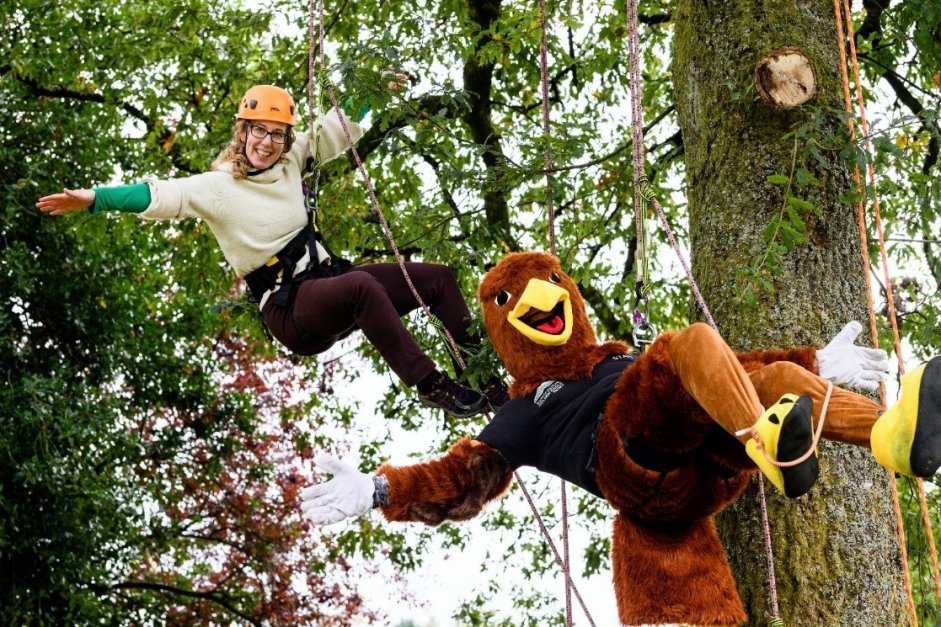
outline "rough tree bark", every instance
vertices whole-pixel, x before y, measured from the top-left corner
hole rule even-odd
[[[782,136],[807,115],[808,106],[825,107],[830,124],[839,124],[836,112],[842,109],[834,12],[831,0],[770,1],[740,0],[723,1],[679,0],[675,15],[674,74],[677,110],[686,152],[693,271],[723,335],[736,350],[825,343],[850,319],[867,320],[863,270],[854,210],[838,200],[851,186],[848,171],[832,152],[826,167],[815,165],[812,174],[822,181],[809,198],[820,210],[817,215],[804,215],[810,241],[785,257],[782,276],[774,280],[774,293],[760,295],[758,306],[746,307],[735,301],[743,279],[738,272],[765,254],[762,232],[783,204],[782,190],[768,183],[769,175],[791,173],[793,142]],[[809,495],[789,502],[767,483],[781,616],[791,625],[909,625],[902,583],[902,569],[886,472],[873,462],[869,451],[831,443],[821,446],[821,480]],[[765,625],[771,614],[756,485],[752,485],[739,502],[720,517],[719,524],[751,623]],[[814,62],[819,91],[814,101],[788,109],[770,107],[754,92],[754,66],[770,52],[788,46],[798,47]]]

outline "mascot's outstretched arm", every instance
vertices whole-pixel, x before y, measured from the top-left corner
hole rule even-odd
[[[855,345],[855,341],[863,330],[859,321],[850,321],[823,349],[817,350],[810,346],[787,349],[777,349],[739,353],[737,356],[745,371],[750,373],[766,365],[780,361],[793,362],[807,370],[831,381],[836,385],[864,389],[873,391],[878,389],[879,384],[885,377],[889,369],[889,361],[886,352],[881,349]]]
[[[306,488],[301,494],[303,509],[314,522],[326,524],[365,514],[373,507],[379,507],[389,521],[414,521],[436,526],[446,520],[464,520],[477,516],[485,503],[498,497],[506,490],[512,480],[512,471],[500,453],[482,442],[463,437],[443,457],[424,463],[399,467],[384,465],[371,477],[328,455],[318,456],[317,465],[334,474],[333,480]]]

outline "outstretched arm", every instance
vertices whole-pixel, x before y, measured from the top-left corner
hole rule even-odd
[[[151,203],[151,196],[150,189],[147,183],[136,183],[129,185],[123,185],[74,190],[64,189],[62,193],[54,194],[40,198],[36,205],[43,212],[56,215],[88,209],[93,213],[112,211],[131,213],[143,213]]]
[[[95,201],[95,191],[90,189],[85,189],[71,190],[66,188],[60,193],[48,195],[39,199],[35,206],[43,212],[56,216],[77,211],[82,211],[93,205]]]
[[[499,452],[482,442],[464,437],[443,457],[429,462],[401,467],[382,465],[375,477],[370,477],[329,456],[318,459],[318,464],[335,475],[330,481],[307,488],[301,493],[303,510],[317,523],[337,522],[347,517],[366,514],[371,507],[379,507],[389,521],[416,521],[436,526],[445,520],[465,520],[478,514],[486,502],[497,497],[506,490],[512,477],[512,470]]]
[[[477,516],[485,503],[501,495],[508,487],[512,478],[512,470],[499,451],[482,442],[466,437],[455,444],[446,455],[436,460],[416,465],[398,467],[383,465],[377,473],[388,480],[388,503],[382,507],[383,514],[389,521],[417,521],[436,526],[445,520],[464,520]]]
[[[778,361],[791,361],[837,385],[875,390],[888,370],[888,358],[886,352],[880,349],[855,345],[855,341],[863,329],[858,321],[851,321],[821,350],[809,346],[790,349],[759,351],[738,354],[738,358],[747,372],[751,372],[765,365]]]

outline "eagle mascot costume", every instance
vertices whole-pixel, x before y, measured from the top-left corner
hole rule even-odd
[[[332,479],[302,491],[302,508],[317,523],[331,523],[378,508],[389,521],[418,521],[429,525],[475,517],[486,503],[506,492],[516,468],[529,465],[563,478],[608,501],[616,509],[612,547],[613,578],[620,620],[625,624],[680,623],[729,625],[747,619],[711,517],[740,495],[753,472],[759,469],[786,495],[796,498],[811,489],[818,471],[812,435],[831,385],[828,380],[874,389],[887,367],[885,352],[852,345],[861,325],[853,322],[823,350],[808,347],[735,354],[709,326],[700,323],[661,336],[640,356],[621,341],[599,343],[576,285],[548,253],[512,253],[486,274],[477,290],[488,334],[512,379],[509,400],[475,438],[463,437],[441,458],[409,466],[384,465],[371,477],[328,455],[318,457],[318,466],[334,474]],[[823,438],[870,448],[879,464],[906,475],[929,477],[941,463],[941,358],[937,357],[903,377],[901,400],[887,411],[866,397],[832,386],[822,430]]]

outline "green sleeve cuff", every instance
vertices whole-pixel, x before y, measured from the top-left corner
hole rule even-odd
[[[110,211],[115,211],[131,213],[141,213],[149,207],[151,200],[149,185],[145,183],[138,183],[133,185],[94,188],[95,194],[95,200],[89,211],[94,214]]]
[[[362,105],[356,110],[355,115],[348,113],[351,116],[357,124],[364,119],[371,109],[368,103]],[[345,111],[343,112],[352,112],[354,104],[351,98],[347,98],[340,107]]]

